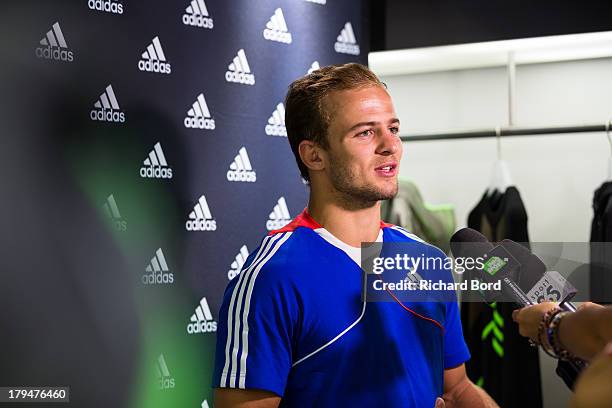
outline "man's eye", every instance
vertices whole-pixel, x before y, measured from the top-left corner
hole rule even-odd
[[[399,127],[391,127],[390,129],[391,133],[396,134],[400,133],[399,132]]]
[[[365,137],[369,136],[374,132],[370,129],[366,130],[365,130],[359,133],[357,136],[361,136]]]

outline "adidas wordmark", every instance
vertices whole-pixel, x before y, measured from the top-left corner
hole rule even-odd
[[[114,227],[119,231],[127,231],[127,221],[123,220],[113,194],[112,194],[107,197],[105,204],[103,206],[104,210],[111,221]]]
[[[255,85],[255,77],[250,68],[244,49],[240,49],[237,54],[233,59],[232,63],[228,64],[228,69],[225,74],[225,78],[227,82],[243,84],[248,85]]]
[[[263,35],[266,40],[274,41],[289,44],[292,42],[292,36],[287,27],[282,10],[281,8],[277,8],[266,25],[266,27],[263,31]]]
[[[243,182],[256,182],[256,173],[253,169],[249,159],[247,151],[245,147],[241,147],[238,154],[230,165],[230,169],[228,171],[226,175],[228,181]]]
[[[215,128],[215,122],[212,117],[203,94],[200,93],[190,109],[188,110],[187,115],[184,120],[184,126],[187,128],[214,130]]]
[[[172,284],[174,281],[174,274],[169,270],[165,257],[161,248],[157,248],[155,255],[151,259],[149,264],[145,267],[145,273],[142,277],[142,283],[146,285],[161,284]]]
[[[228,280],[231,280],[240,273],[241,270],[249,255],[248,249],[246,245],[243,245],[240,249],[239,253],[236,256],[230,267],[230,269],[227,274]]]
[[[113,0],[88,0],[88,7],[93,10],[102,11],[110,13],[119,14],[123,14],[123,6],[120,2]]]
[[[281,196],[278,201],[273,210],[269,215],[269,218],[266,224],[266,228],[270,231],[279,229],[283,227],[291,221],[291,219],[286,202],[284,197]]]
[[[213,23],[213,19],[209,17],[209,14],[204,0],[192,0],[190,4],[186,9],[182,17],[183,24],[191,26],[199,27],[203,28],[212,29],[214,25]]]
[[[45,36],[39,42],[40,46],[35,49],[35,54],[38,58],[58,61],[71,62],[74,60],[74,55],[73,51],[69,50],[64,35],[58,22],[55,22]]]
[[[341,31],[337,38],[334,48],[337,53],[341,53],[353,55],[360,55],[360,49],[357,43],[351,23],[347,22]]]
[[[140,177],[145,178],[171,179],[173,176],[172,168],[169,167],[160,143],[158,141],[154,146],[153,150],[150,151],[148,157],[143,162],[143,167],[140,168]]]
[[[217,331],[217,323],[213,317],[206,299],[206,297],[202,297],[200,304],[196,307],[195,312],[190,318],[190,322],[187,326],[187,334],[211,333]]]
[[[194,207],[193,211],[190,211],[189,218],[186,222],[186,231],[215,231],[217,227],[215,218],[213,218],[205,197],[206,196],[202,195]]]
[[[138,63],[139,70],[143,71],[166,74],[171,74],[171,64],[167,62],[167,60],[158,36],[157,35],[147,47],[146,51],[142,53],[141,58]]]
[[[125,123],[125,113],[121,111],[115,94],[111,84],[109,84],[99,98],[94,104],[94,108],[90,112],[90,119],[95,121]]]
[[[285,124],[285,109],[283,104],[281,101],[276,107],[271,116],[268,120],[268,123],[265,128],[265,133],[270,136],[287,136]]]

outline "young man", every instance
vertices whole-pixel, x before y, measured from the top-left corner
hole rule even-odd
[[[397,302],[363,302],[362,297],[362,271],[359,264],[361,242],[407,242],[441,258],[444,254],[402,229],[380,222],[380,202],[397,194],[397,177],[402,151],[398,120],[385,86],[367,67],[357,64],[324,67],[292,83],[286,98],[286,124],[289,141],[302,175],[310,184],[311,191],[307,209],[282,229],[270,233],[246,262],[240,275],[229,283],[220,312],[214,378],[216,407],[267,407],[288,406],[344,407],[430,407],[446,405],[472,407],[495,406],[494,402],[467,379],[463,363],[470,357],[463,339],[456,302],[421,307],[421,315],[411,314]]]

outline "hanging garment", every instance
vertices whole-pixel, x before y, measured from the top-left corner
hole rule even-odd
[[[461,312],[464,336],[472,355],[466,366],[469,378],[487,391],[501,407],[508,408],[518,407],[525,408],[531,407],[538,408],[542,406],[542,399],[538,350],[530,346],[525,338],[521,337],[517,328],[512,321],[511,315],[516,306],[510,303],[495,303],[491,305],[483,302],[462,302]],[[514,187],[508,187],[504,193],[496,191],[491,194],[485,193],[480,201],[468,216],[468,226],[481,232],[492,242],[510,239],[520,243],[528,243],[527,214],[518,190]],[[472,279],[472,276],[466,274],[465,279]]]
[[[404,228],[447,253],[450,249],[450,239],[456,227],[456,221],[453,206],[448,204],[432,205],[425,203],[417,187],[413,182],[406,180],[398,180],[398,194],[390,200],[382,201],[381,216],[384,221]]]
[[[594,193],[593,204],[594,215],[591,228],[590,273],[590,297],[592,301],[599,303],[612,303],[612,251],[606,251],[607,244],[599,244],[604,243],[612,242],[612,180],[602,184]]]

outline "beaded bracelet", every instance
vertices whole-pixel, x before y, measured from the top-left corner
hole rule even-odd
[[[570,312],[562,312],[555,315],[552,319],[549,324],[548,331],[549,335],[549,341],[553,349],[555,354],[559,356],[560,359],[565,360],[570,360],[575,359],[574,355],[561,344],[559,337],[559,328],[563,317]]]
[[[552,320],[557,315],[561,312],[561,309],[554,307],[556,308],[551,309],[545,313],[538,327],[538,341],[544,351],[550,356],[554,358],[559,358],[548,337],[548,329]]]

